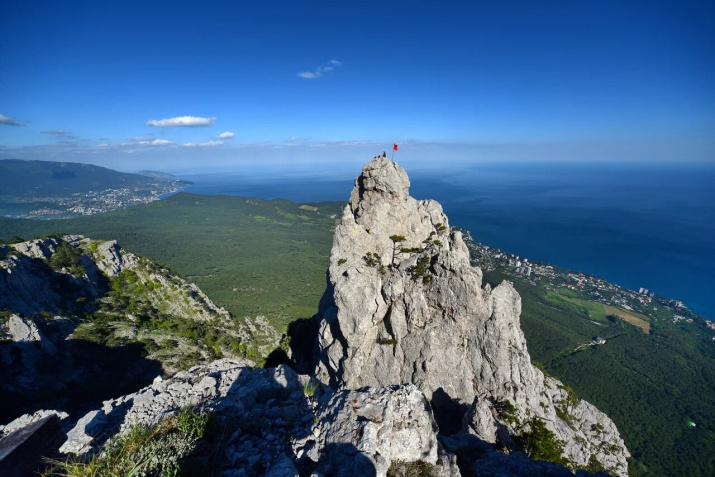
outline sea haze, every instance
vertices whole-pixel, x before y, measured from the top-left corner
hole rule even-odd
[[[593,274],[631,289],[647,288],[661,295],[683,300],[689,308],[708,318],[715,318],[715,216],[715,164],[698,164],[509,163],[462,166],[441,171],[410,168],[411,196],[420,199],[431,198],[440,201],[452,224],[470,230],[475,240],[527,258]],[[285,170],[267,172],[206,174],[180,177],[196,182],[186,191],[204,194],[225,194],[269,199],[281,197],[295,201],[347,200],[354,178],[347,172],[304,174],[297,178]]]

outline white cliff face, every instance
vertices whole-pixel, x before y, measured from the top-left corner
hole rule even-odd
[[[97,267],[109,277],[113,277],[120,274],[122,270],[129,269],[134,269],[138,264],[139,260],[134,254],[128,253],[123,251],[116,241],[111,240],[100,244],[97,248],[95,255],[95,260]]]
[[[572,422],[566,423],[555,413],[566,405],[566,394],[555,380],[547,381],[542,372],[532,365],[520,325],[521,299],[510,282],[504,282],[492,290],[488,285],[482,289],[482,270],[470,266],[469,253],[458,231],[451,231],[440,205],[434,201],[418,201],[408,196],[409,180],[404,170],[386,158],[379,157],[366,164],[335,231],[329,273],[333,299],[321,307],[322,318],[318,340],[319,360],[315,374],[326,384],[356,389],[361,387],[413,383],[431,400],[443,432],[450,432],[449,421],[459,421],[471,405],[478,406],[467,425],[481,438],[490,442],[498,441],[499,429],[510,429],[493,404],[508,401],[514,405],[519,423],[538,417],[564,442],[566,455],[577,466],[586,466],[592,455],[618,475],[626,475],[628,453],[612,421],[588,403],[571,406]],[[397,236],[397,254],[391,236]]]
[[[320,471],[325,475],[361,475],[359,467],[374,467],[376,477],[384,477],[393,462],[409,462],[422,461],[434,465],[438,462],[437,426],[426,398],[414,385],[375,388],[364,388],[353,391],[345,390],[337,393],[321,406],[319,416],[321,430],[317,445],[324,450],[323,462]],[[357,452],[362,453],[364,461],[350,458]],[[352,461],[354,468],[346,466],[344,461]]]

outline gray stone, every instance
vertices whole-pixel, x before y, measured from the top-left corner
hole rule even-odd
[[[276,461],[265,474],[265,477],[299,477],[299,473],[295,466],[290,458],[284,454],[281,454],[276,460]]]
[[[470,257],[460,232],[449,229],[448,220],[438,203],[430,200],[418,201],[409,196],[409,180],[404,170],[386,158],[378,157],[366,164],[357,180],[340,223],[335,229],[330,261],[328,299],[321,302],[316,377],[334,388],[344,386],[350,389],[412,382],[430,399],[442,431],[448,433],[458,431],[466,411],[475,404],[468,427],[483,440],[496,443],[499,429],[509,428],[492,408],[492,403],[512,402],[516,409],[516,419],[523,423],[534,417],[541,419],[565,444],[566,456],[577,465],[586,465],[592,454],[617,475],[627,476],[627,458],[629,454],[612,421],[590,404],[580,404],[573,409],[571,427],[556,414],[556,406],[564,407],[566,400],[559,383],[550,381],[531,362],[519,321],[521,300],[511,283],[505,281],[495,288],[482,287],[482,271],[470,265]],[[394,254],[393,234],[406,237],[398,247],[423,250]],[[379,255],[382,264],[371,264],[365,259],[368,252]],[[597,423],[603,423],[604,433],[585,433]],[[603,448],[611,448],[613,452],[607,456]]]
[[[47,339],[32,319],[24,319],[16,315],[11,315],[7,323],[8,333],[12,341],[17,343],[22,342],[35,342],[39,343],[42,350],[51,355],[56,354],[57,349],[53,343]]]
[[[49,414],[44,417],[1,438],[0,443],[0,475],[15,476],[34,475],[33,471],[39,467],[44,456],[53,451],[57,442],[63,435],[60,425],[60,420],[56,414]]]
[[[108,241],[99,245],[95,254],[97,267],[109,277],[113,277],[118,275],[124,270],[134,269],[138,263],[138,259],[135,255],[123,252],[116,241]]]
[[[49,410],[39,410],[31,414],[25,414],[5,425],[0,425],[0,437],[1,437],[13,432],[52,415],[57,416],[62,425],[68,424],[68,419],[69,415],[65,411]]]
[[[437,464],[437,426],[426,398],[413,384],[339,392],[320,404],[319,418],[321,429],[319,444],[321,448],[321,471],[330,474],[327,469],[332,467],[334,475],[363,475],[364,470],[372,467],[377,477],[384,477],[391,463],[396,460],[411,462],[419,460]]]

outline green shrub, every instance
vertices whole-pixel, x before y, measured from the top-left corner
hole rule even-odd
[[[55,252],[48,261],[49,266],[54,270],[58,271],[63,268],[69,269],[72,274],[77,275],[81,275],[85,273],[84,267],[81,266],[80,259],[81,254],[80,250],[64,242],[57,247]]]
[[[150,475],[172,476],[181,475],[181,461],[189,456],[196,447],[196,443],[203,437],[208,424],[210,415],[187,407],[174,416],[167,417],[154,426],[134,426],[124,433],[111,439],[105,447],[105,452],[96,454],[87,462],[72,461],[60,462],[52,462],[55,466],[44,475],[75,477],[145,476]]]
[[[365,261],[366,265],[377,269],[380,273],[384,275],[386,273],[386,269],[382,262],[382,260],[379,254],[370,252],[367,252],[365,256],[363,256],[363,260]]]
[[[437,467],[424,461],[406,462],[397,460],[392,462],[387,472],[387,477],[439,477],[440,474]]]
[[[508,399],[503,401],[498,401],[493,404],[495,408],[499,417],[509,424],[516,425],[518,422],[517,416],[516,409],[512,403]]]
[[[432,279],[432,275],[429,268],[430,268],[431,257],[424,255],[418,259],[416,264],[410,268],[411,273],[413,278],[416,279],[421,278],[424,285],[430,283]]]
[[[309,397],[313,397],[319,386],[319,382],[312,377],[303,385],[303,392],[305,396]]]
[[[190,407],[179,410],[176,419],[176,427],[183,436],[194,436],[199,439],[204,437],[204,433],[208,425],[211,416],[210,413],[203,411],[197,411]]]
[[[529,457],[536,460],[544,460],[563,465],[567,464],[567,460],[563,457],[564,449],[564,443],[556,438],[554,433],[546,427],[545,423],[541,419],[533,418],[528,422],[529,430],[516,437],[517,446]]]

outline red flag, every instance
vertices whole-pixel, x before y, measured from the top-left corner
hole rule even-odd
[[[397,144],[394,144],[393,142],[393,150],[396,151],[398,150],[398,148]]]

